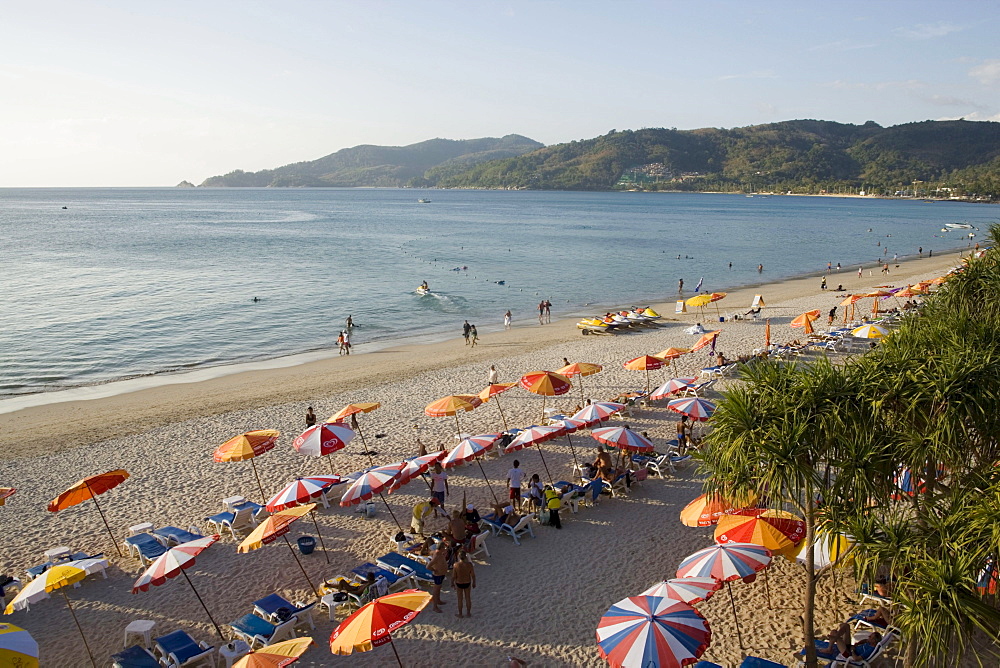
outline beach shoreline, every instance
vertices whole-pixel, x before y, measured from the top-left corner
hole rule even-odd
[[[484,336],[474,350],[457,344],[459,337],[394,344],[388,341],[358,346],[354,355],[337,357],[332,349],[245,364],[220,366],[178,374],[160,374],[139,379],[135,390],[119,391],[132,380],[64,391],[29,396],[39,403],[0,413],[0,441],[5,445],[2,458],[21,457],[35,450],[57,450],[81,446],[106,439],[139,433],[166,424],[240,410],[298,401],[304,405],[333,391],[343,392],[469,363],[490,363],[511,355],[537,351],[581,338],[575,326],[576,316],[564,316],[545,326],[519,325],[507,331],[482,328]],[[765,281],[732,290],[716,311],[709,307],[705,319],[717,322],[718,311],[725,315],[747,311],[754,294],[763,294],[766,305],[818,291],[815,280],[826,273],[821,271],[769,283]],[[933,258],[904,257],[886,280],[890,283],[938,268],[944,272],[965,249],[938,252]],[[674,314],[674,302],[664,300],[652,305],[668,322],[694,323],[697,313]],[[828,294],[840,282],[848,292],[859,282],[852,266],[830,274]],[[877,281],[873,264],[867,265],[860,283]],[[685,299],[696,294],[685,290]]]

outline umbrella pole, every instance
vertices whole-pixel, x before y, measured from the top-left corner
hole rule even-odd
[[[403,529],[399,523],[387,501],[384,496],[380,491],[379,496],[383,501],[387,509],[400,531],[403,531]]]
[[[542,412],[541,423],[544,424],[545,420],[546,397],[544,394],[543,396],[543,408]]]
[[[389,635],[389,640],[398,663],[400,667],[401,668],[403,668],[403,664],[400,658],[392,640],[391,635]]]
[[[87,641],[86,637],[71,605],[69,600],[64,591],[62,592],[67,606],[79,631],[92,665],[96,668],[96,663]]]
[[[480,462],[477,458],[476,461],[480,468],[485,481],[496,504],[500,503],[499,502],[486,474]]]
[[[214,627],[220,639],[226,639],[217,623],[215,621],[206,605],[200,595],[195,588],[185,570],[181,569],[181,573],[185,578],[207,615]]]
[[[738,618],[734,598],[731,589],[731,582],[727,581],[726,583],[730,596],[732,608],[736,625],[738,638],[741,650],[745,649],[743,644],[739,621]]]
[[[89,483],[85,483],[89,492],[91,493],[91,498],[94,502],[97,509],[117,551],[119,556],[123,556],[120,548],[108,523],[105,516],[98,503],[95,495],[90,488]]]
[[[582,379],[583,375],[581,373],[579,377],[578,384],[580,389],[581,399],[581,406],[583,406],[584,402],[585,402],[583,384],[582,383]]]
[[[366,441],[360,428],[360,426],[356,418],[356,416],[352,415],[352,426],[358,434],[362,441],[365,452],[369,459],[372,466],[375,466],[375,463],[371,454],[370,450],[368,449]]]
[[[295,552],[295,550],[288,539],[287,535],[282,535],[284,539],[300,569],[305,577],[313,595],[316,595],[317,591],[300,560]]]
[[[567,432],[566,436],[570,446],[575,466],[577,471],[581,471],[578,460],[576,454],[575,449],[570,436]]]
[[[460,426],[458,418],[458,413],[457,410],[454,414],[456,425],[456,435],[460,441],[462,440],[461,436],[462,432]]]
[[[309,513],[314,523],[321,545],[323,549],[324,555],[328,564],[330,563],[330,561],[326,546],[316,518],[315,509]]]
[[[256,466],[253,458],[250,459],[252,465],[255,476],[262,499],[262,503],[266,504],[268,498],[265,494],[263,490],[262,486]]]
[[[325,457],[326,458],[329,464],[331,475],[336,475],[330,454]]]
[[[538,451],[542,462],[545,469],[551,485],[553,480],[545,459],[539,444],[537,442],[534,444]]]
[[[502,419],[504,425],[505,431],[509,431],[509,427],[502,409],[499,398],[499,395],[495,395],[494,398]]]

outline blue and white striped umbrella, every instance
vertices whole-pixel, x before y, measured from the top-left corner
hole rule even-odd
[[[675,599],[643,595],[627,598],[613,605],[600,620],[596,632],[600,655],[613,667],[632,668],[676,668],[696,662],[709,645],[712,636],[707,621],[691,606]]]
[[[771,551],[759,545],[748,543],[726,543],[705,548],[690,555],[682,561],[677,570],[676,577],[712,577],[723,582],[747,578],[764,569],[771,563],[772,557]]]

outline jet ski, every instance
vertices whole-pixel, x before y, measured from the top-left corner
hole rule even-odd
[[[430,289],[421,285],[415,290],[416,294],[421,296],[430,294]]]
[[[582,319],[577,323],[577,327],[585,332],[601,332],[601,333],[614,331],[615,327],[598,319]]]

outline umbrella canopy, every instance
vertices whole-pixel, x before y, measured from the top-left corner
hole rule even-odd
[[[215,462],[223,462],[244,461],[260,455],[274,448],[280,435],[278,430],[257,430],[244,433],[232,438],[221,445],[214,452],[213,457]]]
[[[382,405],[376,401],[371,403],[353,403],[346,406],[329,418],[327,422],[332,423],[341,422],[346,418],[361,413],[367,413],[376,410]]]
[[[17,491],[16,488],[0,487],[0,506],[5,505],[6,500],[10,497]]]
[[[500,437],[500,434],[484,434],[463,439],[457,446],[447,453],[441,462],[444,468],[451,468],[471,461],[479,456],[489,450]]]
[[[292,447],[301,454],[309,456],[327,456],[346,447],[357,433],[343,422],[332,422],[319,425],[315,425],[308,428],[292,442]]]
[[[727,293],[723,292],[715,292],[710,294],[710,301],[715,302],[719,301],[727,296]]]
[[[623,364],[624,368],[631,370],[642,370],[646,371],[659,369],[664,366],[665,362],[663,358],[649,355],[644,355],[628,361]]]
[[[511,443],[504,448],[504,452],[508,454],[522,449],[526,447],[550,440],[564,435],[563,427],[555,425],[549,425],[547,426],[533,426],[521,431]]]
[[[710,643],[711,635],[707,622],[695,609],[679,600],[654,596],[636,596],[627,598],[613,605],[600,619],[596,632],[600,655],[614,668],[678,667],[693,663],[704,653]]]
[[[825,531],[817,531],[814,543],[814,570],[819,570],[846,559],[850,559],[850,553],[855,543],[852,537],[841,533],[832,533]],[[800,552],[795,558],[804,568],[806,564],[806,555],[804,550],[800,550]]]
[[[480,392],[478,396],[482,402],[487,402],[492,398],[497,395],[507,391],[516,386],[517,386],[517,383],[499,383],[488,385],[485,389]]]
[[[694,345],[691,349],[692,352],[699,350],[710,345],[714,346],[717,338],[721,334],[721,330],[715,330],[702,335],[701,337]]]
[[[624,404],[612,402],[596,402],[588,406],[586,406],[571,417],[572,420],[584,422],[586,426],[589,426],[603,422],[611,417],[610,416],[620,411],[624,408]]]
[[[671,400],[667,403],[667,408],[697,421],[705,421],[709,419],[716,409],[714,404],[706,400],[696,397]]]
[[[820,309],[814,309],[798,316],[789,323],[791,327],[795,328],[804,327],[809,331],[811,328],[811,323],[820,317]]]
[[[546,396],[557,396],[567,393],[571,387],[571,383],[568,378],[560,374],[549,371],[535,371],[524,375],[520,378],[519,383],[521,387],[535,394]]]
[[[345,619],[332,633],[330,639],[330,651],[336,655],[349,655],[356,651],[362,652],[369,651],[383,644],[392,642],[391,633],[411,622],[432,599],[430,594],[416,589],[412,589],[380,597],[365,605]]]
[[[426,406],[424,411],[426,415],[432,417],[455,416],[456,428],[460,434],[461,430],[458,420],[458,413],[471,411],[482,404],[482,400],[477,396],[473,395],[451,395],[442,398]]]
[[[329,487],[345,482],[345,479],[337,475],[321,476],[299,477],[287,485],[267,501],[266,508],[268,512],[274,512],[306,503],[324,493]]]
[[[625,427],[608,427],[604,428],[591,430],[591,436],[600,442],[620,449],[632,452],[651,452],[654,448],[652,442],[640,434]]]
[[[853,329],[851,335],[855,337],[872,339],[883,338],[888,334],[888,330],[878,325],[869,324]]]
[[[675,578],[657,583],[640,594],[644,596],[657,596],[679,600],[690,605],[709,599],[715,592],[721,589],[722,583],[711,577],[688,577],[686,578]]]
[[[345,507],[358,504],[371,498],[375,495],[388,490],[399,477],[405,467],[405,463],[399,462],[367,470],[353,483],[348,488],[342,498],[340,505]]]
[[[720,517],[714,536],[717,543],[751,543],[765,547],[775,554],[780,554],[791,560],[799,551],[800,545],[805,537],[805,522],[787,511],[755,508],[738,510]]]
[[[579,363],[573,363],[563,367],[556,371],[557,374],[570,378],[577,376],[589,376],[600,372],[603,368],[601,364],[581,362]]]
[[[399,490],[403,486],[418,476],[427,472],[431,466],[437,463],[447,454],[444,450],[438,452],[411,458],[404,461],[398,477],[392,484],[388,492],[392,493]]]
[[[670,347],[656,354],[655,356],[662,359],[667,360],[677,359],[682,355],[691,352],[691,349],[687,348]]]
[[[698,551],[685,558],[679,566],[676,573],[676,577],[712,577],[723,582],[748,578],[767,567],[772,559],[771,551],[761,546],[747,543],[728,543],[711,546]]]
[[[686,306],[699,307],[703,307],[713,301],[711,294],[701,294],[690,298],[685,301]]]
[[[858,294],[853,294],[846,297],[839,305],[842,306],[849,306],[854,304],[864,298],[864,295]]]
[[[37,643],[26,630],[14,625],[5,623],[0,625],[0,665],[7,666],[16,666],[26,668],[38,668],[39,664],[38,657],[39,651]]]
[[[284,535],[289,532],[289,525],[314,509],[316,505],[311,503],[285,509],[269,516],[250,533],[238,546],[238,553],[244,553],[258,549]]]
[[[97,500],[97,496],[121,484],[129,475],[124,468],[85,478],[71,486],[48,504],[48,511],[57,512],[89,500],[93,501],[112,540],[120,557],[121,552],[115,537]]]
[[[279,642],[251,651],[234,664],[232,668],[282,668],[296,662],[301,655],[316,643],[309,637],[304,637]]]
[[[739,508],[751,505],[756,501],[749,498],[747,503],[742,504],[732,500],[728,500],[719,495],[710,495],[702,494],[689,503],[680,513],[681,522],[686,526],[693,527],[701,527],[715,525],[724,513],[730,513]]]
[[[565,435],[574,433],[580,429],[585,428],[589,425],[584,421],[573,418],[565,418],[555,422],[551,426],[559,427],[561,431],[560,435]]]
[[[697,379],[692,376],[687,378],[675,378],[668,381],[652,392],[648,397],[652,400],[657,400],[665,398],[682,391],[694,385]]]
[[[907,297],[922,296],[927,294],[926,290],[919,287],[921,286],[912,286],[908,285],[903,289],[895,293],[895,296],[900,297]]]

